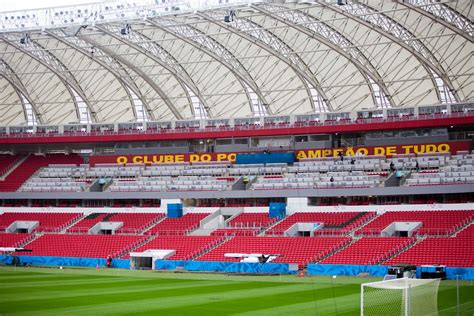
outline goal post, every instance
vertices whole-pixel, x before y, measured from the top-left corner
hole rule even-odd
[[[414,316],[423,315],[438,315],[437,300],[440,279],[422,279],[400,278],[391,280],[367,283],[361,284],[361,316],[380,315]]]

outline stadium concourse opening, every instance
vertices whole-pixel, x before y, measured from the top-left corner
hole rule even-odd
[[[467,67],[474,50],[471,1],[243,1],[112,0],[74,5],[0,9],[0,284],[0,314],[91,314],[142,313],[171,314],[336,315],[376,314],[381,315],[474,314],[474,142],[474,84],[472,67]]]

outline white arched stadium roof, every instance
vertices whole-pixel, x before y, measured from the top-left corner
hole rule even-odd
[[[234,117],[346,111],[406,107],[421,105],[474,101],[473,58],[474,45],[473,2],[468,0],[439,2],[423,0],[387,1],[375,0],[348,1],[343,6],[333,0],[288,3],[258,2],[197,10],[188,5],[157,1],[144,7],[129,5],[122,1],[63,8],[4,13],[0,13],[0,125],[41,124],[61,124],[87,122],[132,122],[136,121]],[[232,12],[236,12],[232,22],[223,21]]]

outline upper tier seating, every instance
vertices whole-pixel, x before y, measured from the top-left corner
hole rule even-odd
[[[383,214],[356,232],[357,235],[380,235],[382,230],[383,230],[389,225],[394,222],[422,222],[422,226],[416,233],[420,235],[447,235],[453,232],[458,228],[468,223],[474,219],[474,211],[391,211]]]
[[[416,239],[415,238],[393,237],[365,237],[367,238],[362,238],[333,255],[318,263],[325,264],[352,264],[371,265],[376,264],[394,254],[408,245],[413,243]]]
[[[39,226],[33,231],[38,232],[58,232],[62,230],[67,226],[71,224],[79,218],[80,218],[81,214],[77,213],[3,213],[0,217],[0,231],[3,231],[16,221],[39,221]]]
[[[474,267],[474,235],[466,237],[428,238],[424,240],[389,260],[383,263],[385,265],[402,264],[425,265],[444,265],[452,267]]]
[[[27,234],[7,233],[0,233],[0,247],[17,247],[27,242],[33,238],[35,234]]]
[[[155,250],[176,250],[176,254],[166,259],[173,260],[189,260],[206,250],[210,249],[222,241],[222,237],[202,236],[157,236],[156,238],[132,251],[135,252],[141,252],[152,249]],[[128,254],[122,258],[129,258]]]
[[[454,155],[450,157],[446,157],[446,164],[438,169],[432,170],[428,170],[431,172],[413,172],[410,178],[407,179],[406,184],[411,186],[416,185],[430,185],[451,184],[474,183],[474,155]]]
[[[46,234],[30,242],[26,247],[33,251],[27,253],[19,252],[14,255],[49,256],[77,257],[90,258],[105,258],[109,255],[113,257],[117,257],[130,249],[137,246],[147,238],[144,236],[120,235],[90,235],[68,234]]]
[[[251,189],[259,190],[278,189],[307,189],[316,188],[325,189],[355,187],[363,188],[384,186],[389,175],[395,171],[403,171],[402,185],[435,185],[474,182],[474,154],[462,154],[450,156],[449,153],[400,155],[390,158],[383,156],[357,156],[334,157],[301,159],[292,165],[281,163],[239,165],[228,162],[191,163],[131,164],[124,166],[116,164],[76,165],[82,162],[78,156],[53,155],[49,157],[31,156],[14,171],[15,177],[8,177],[7,181],[0,181],[0,190],[14,190],[40,167],[44,167],[20,187],[20,191],[37,192],[77,192],[88,191],[91,184],[100,178],[106,178],[109,182],[106,190],[115,192],[176,191],[228,191],[243,176],[251,180]],[[45,168],[46,164],[55,164]],[[11,185],[6,182],[11,180]]]
[[[295,263],[301,266],[318,260],[332,251],[349,242],[351,238],[345,237],[235,237],[230,240],[220,245],[211,251],[195,259],[201,261],[239,261],[243,258],[235,258],[223,256],[227,253],[256,254],[271,254],[278,255],[278,258],[271,262],[290,263]]]
[[[67,230],[69,232],[82,233],[86,233],[96,224],[100,222],[121,222],[124,224],[114,232],[117,234],[138,234],[157,222],[165,216],[163,213],[107,213],[109,214],[101,213],[92,213]]]
[[[333,234],[338,231],[341,235],[359,226],[367,221],[374,216],[374,213],[356,212],[317,212],[311,213],[307,213],[294,213],[287,217],[281,222],[267,231],[265,235],[281,235],[293,225],[298,222],[319,223],[323,223],[324,227],[319,234],[324,234],[324,229],[329,229]]]
[[[74,154],[69,155],[55,154],[52,155],[40,156],[31,155],[19,165],[2,181],[0,179],[0,191],[15,191],[29,178],[40,168],[48,165],[49,164],[80,164],[84,162],[81,157]]]
[[[198,228],[200,224],[200,221],[210,214],[208,213],[189,213],[184,215],[180,218],[166,218],[153,227],[149,230],[144,233],[150,235],[185,235],[190,232]]]

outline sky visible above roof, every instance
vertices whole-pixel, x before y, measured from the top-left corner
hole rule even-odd
[[[37,9],[42,8],[59,7],[63,6],[76,5],[101,2],[100,0],[2,0],[0,3],[0,12],[16,11],[23,10]]]

